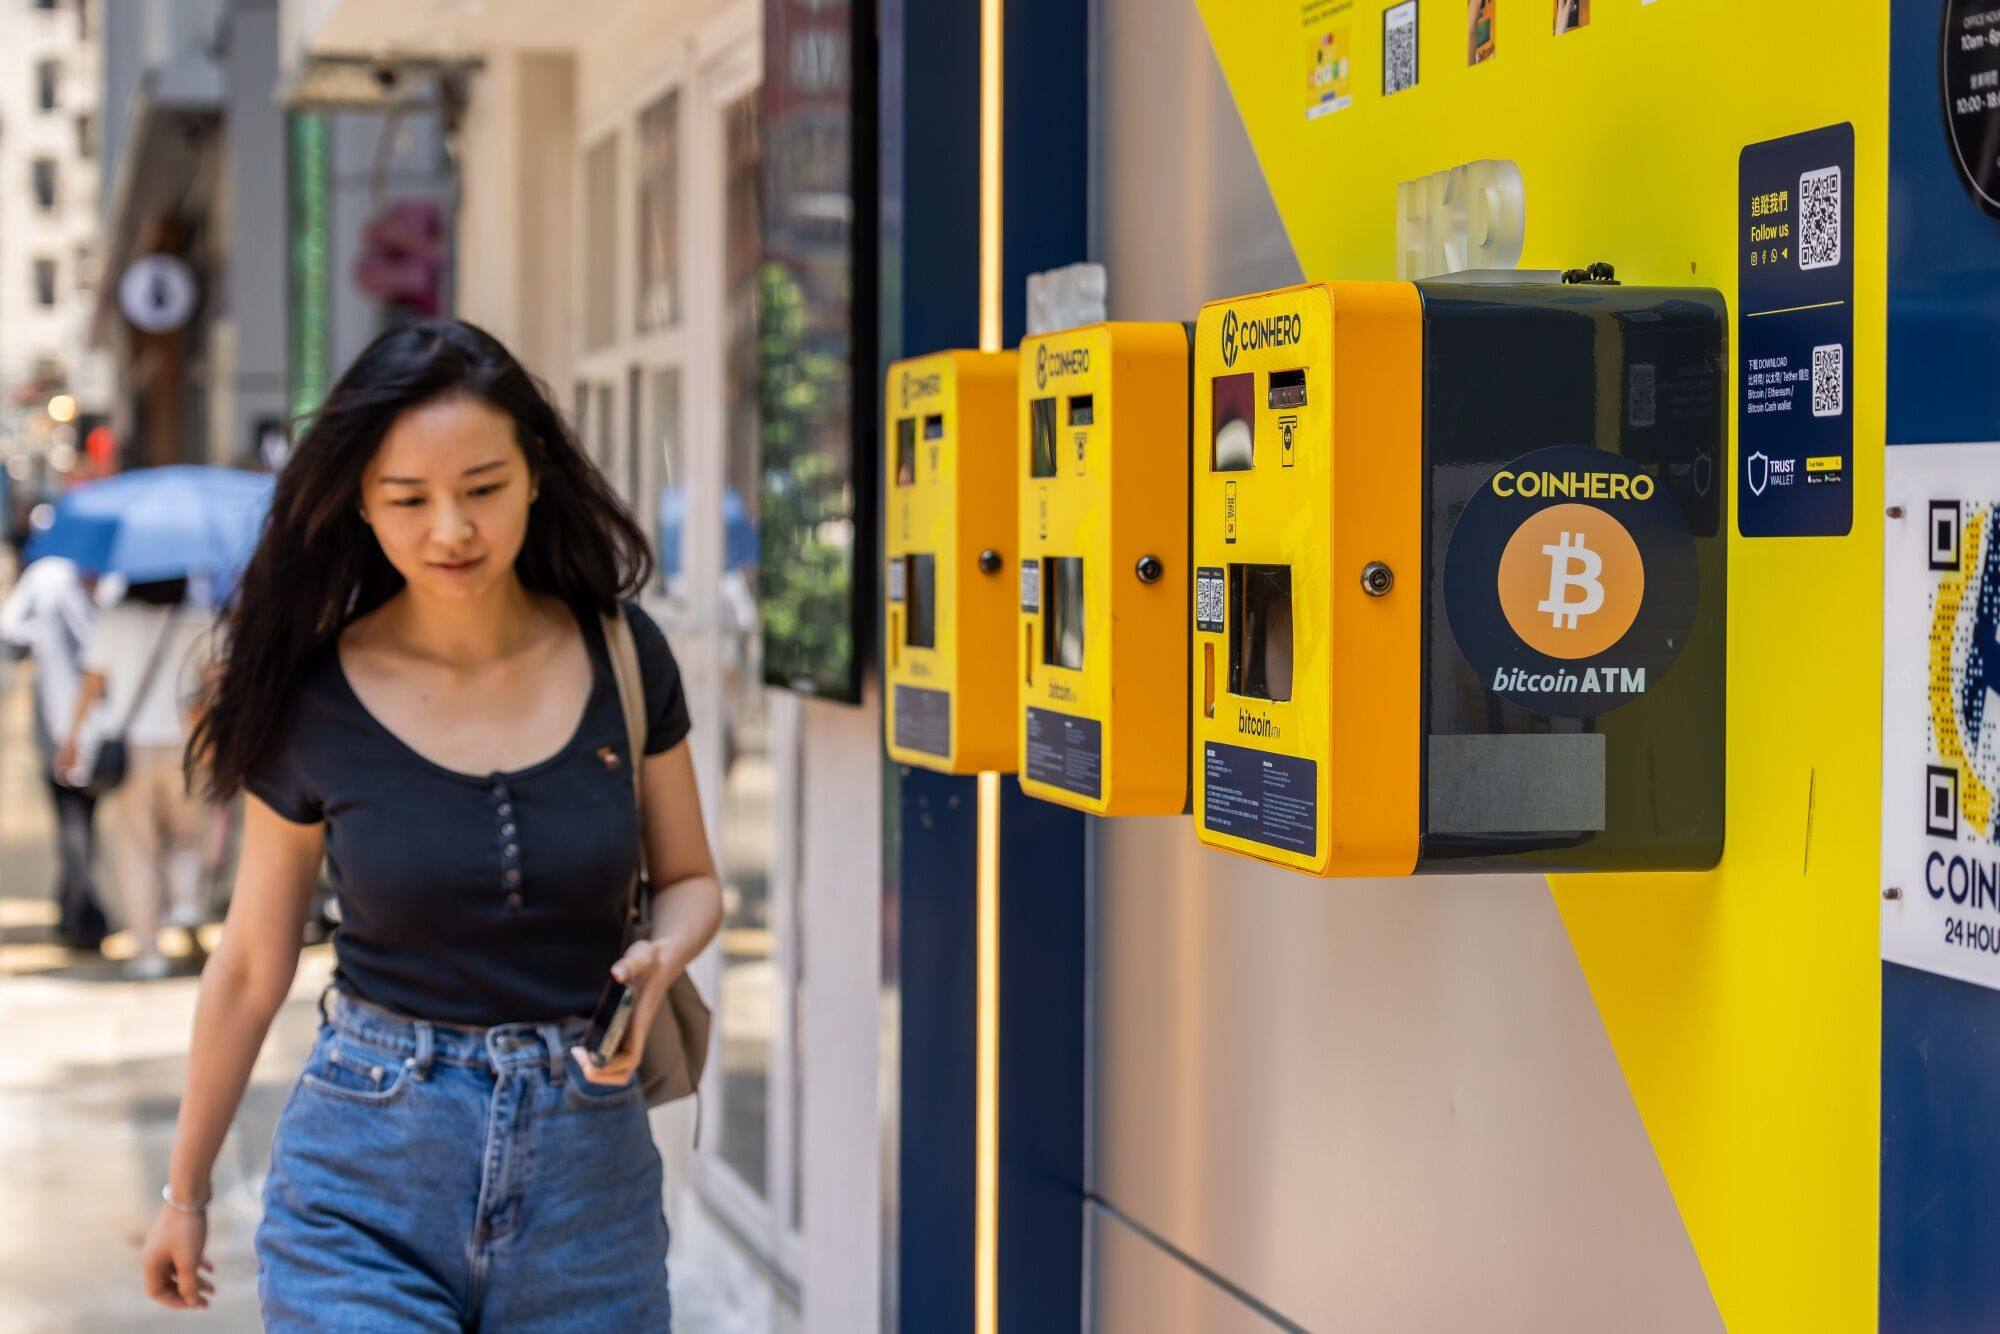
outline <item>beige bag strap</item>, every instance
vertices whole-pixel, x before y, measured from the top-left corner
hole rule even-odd
[[[605,637],[627,733],[631,770],[631,786],[635,802],[641,813],[639,848],[639,878],[641,885],[650,879],[643,819],[643,799],[641,788],[646,720],[642,671],[640,666],[635,638],[628,617],[621,611],[604,618]]]
[[[690,975],[684,971],[672,984],[649,1033],[639,1078],[649,1108],[692,1095],[696,1097],[695,1140],[698,1144],[702,1121],[699,1090],[709,1045],[712,1015]],[[639,818],[639,869],[634,884],[627,929],[636,934],[645,931],[650,915],[649,875],[641,784],[646,720],[643,679],[631,622],[622,611],[604,619],[605,639],[626,725],[632,772],[631,785]]]

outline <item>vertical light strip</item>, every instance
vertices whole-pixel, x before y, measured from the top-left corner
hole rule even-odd
[[[980,351],[1001,351],[1003,332],[1001,216],[1002,202],[1002,118],[1004,61],[1003,0],[981,0],[980,203]]]
[[[977,986],[975,1176],[974,1334],[997,1334],[998,1269],[999,987],[999,836],[1000,774],[982,771],[977,777],[977,840],[976,962]]]
[[[977,778],[975,1174],[974,1263],[974,1334],[998,1334],[999,942],[999,774],[983,771]],[[1004,0],[981,0],[979,327],[980,351],[1001,351],[1003,335],[1002,186],[1003,154]]]

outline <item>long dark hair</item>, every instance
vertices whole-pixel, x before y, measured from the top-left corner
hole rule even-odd
[[[468,394],[507,414],[540,489],[514,569],[526,589],[560,599],[574,608],[608,614],[646,585],[654,566],[645,534],[582,451],[543,387],[492,335],[464,321],[424,320],[397,325],[379,336],[355,359],[315,413],[280,475],[263,532],[221,626],[222,662],[185,756],[189,779],[217,800],[231,797],[290,725],[301,677],[349,623],[382,605],[405,584],[360,516],[362,476],[392,423],[404,412],[446,394]]]

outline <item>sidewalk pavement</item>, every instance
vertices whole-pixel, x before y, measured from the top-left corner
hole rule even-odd
[[[275,1122],[318,1024],[314,1002],[332,967],[326,946],[305,950],[292,994],[273,1027],[216,1170],[209,1245],[217,1291],[212,1309],[192,1321],[146,1300],[138,1281],[137,1250],[157,1208],[183,1080],[197,982],[191,974],[141,984],[122,980],[114,960],[72,954],[54,942],[52,825],[28,731],[28,672],[17,671],[0,688],[0,1034],[0,1278],[0,1331],[129,1331],[194,1327],[218,1333],[259,1330],[251,1239],[259,1214],[258,1199]]]

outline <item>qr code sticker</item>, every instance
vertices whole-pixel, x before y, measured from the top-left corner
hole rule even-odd
[[[888,581],[887,600],[891,602],[904,602],[906,595],[906,567],[903,557],[893,557],[888,564]]]
[[[1417,25],[1417,0],[1407,0],[1403,3],[1392,6],[1384,12],[1384,43],[1383,92],[1385,96],[1414,87],[1418,82]]]
[[[1199,567],[1196,576],[1196,626],[1199,631],[1218,633],[1225,629],[1225,595],[1226,579],[1224,570],[1219,567]]]
[[[1649,363],[1634,363],[1628,369],[1628,425],[1634,428],[1646,428],[1655,426],[1657,421],[1657,380],[1656,365]]]
[[[1802,271],[1839,266],[1843,255],[1842,216],[1842,170],[1838,165],[1802,174],[1798,184],[1798,259]]]
[[[1816,345],[1812,351],[1811,400],[1814,417],[1838,417],[1844,412],[1844,344]]]
[[[1039,560],[1026,560],[1021,563],[1020,576],[1021,598],[1021,610],[1025,612],[1038,612],[1040,608],[1040,575]]]

